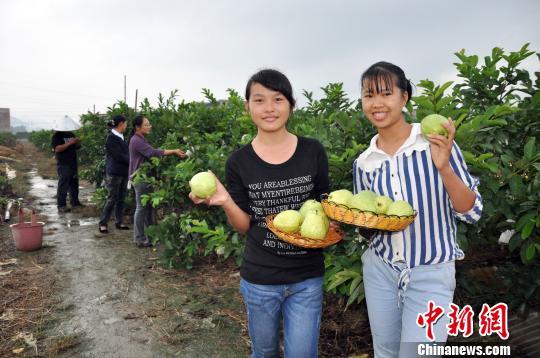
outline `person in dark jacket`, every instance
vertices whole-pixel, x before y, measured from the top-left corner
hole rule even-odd
[[[116,224],[116,228],[122,230],[129,230],[129,227],[123,224],[123,217],[124,199],[126,194],[127,188],[129,164],[129,147],[123,135],[127,127],[127,121],[125,117],[121,115],[115,116],[110,124],[113,127],[108,135],[105,146],[106,148],[106,185],[108,192],[107,200],[104,207],[99,223],[99,231],[102,233],[108,233],[108,222],[114,208]]]
[[[78,175],[77,152],[81,147],[80,140],[73,132],[81,127],[68,116],[65,116],[54,124],[55,133],[52,137],[52,149],[55,154],[57,162],[58,181],[57,192],[57,202],[58,212],[63,213],[71,211],[66,204],[68,193],[69,193],[72,208],[85,206],[79,200],[79,182]]]

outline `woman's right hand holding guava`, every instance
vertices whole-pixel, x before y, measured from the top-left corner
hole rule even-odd
[[[232,200],[229,193],[223,185],[215,175],[211,171],[207,171],[214,177],[216,189],[214,194],[209,197],[205,198],[198,197],[193,191],[189,193],[189,198],[196,204],[201,204],[203,203],[208,205],[217,206],[224,206],[228,201]]]

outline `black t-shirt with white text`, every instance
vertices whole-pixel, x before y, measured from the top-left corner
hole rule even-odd
[[[68,148],[61,152],[55,153],[59,165],[66,165],[76,169],[77,165],[77,155],[76,150],[80,148],[80,143],[75,145],[70,145]],[[67,131],[58,131],[53,134],[52,140],[52,149],[54,150],[58,145],[62,145],[68,142],[70,139],[75,137],[74,133]]]
[[[240,271],[241,277],[249,282],[256,284],[285,284],[296,283],[309,278],[318,277],[324,275],[324,263],[321,249],[308,249],[292,245],[277,238],[271,231],[266,228],[265,217],[289,209],[299,209],[303,202],[309,199],[320,200],[320,195],[328,191],[328,160],[323,146],[317,140],[299,137],[296,150],[290,159],[280,164],[270,164],[261,159],[255,152],[251,144],[246,145],[232,154],[227,161],[225,174],[229,193],[237,205],[250,216],[250,227],[248,231],[243,260]]]

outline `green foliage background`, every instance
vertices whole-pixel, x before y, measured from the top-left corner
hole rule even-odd
[[[481,180],[480,189],[484,203],[483,217],[477,225],[458,224],[458,236],[461,247],[468,253],[497,246],[500,234],[508,229],[513,231],[508,247],[517,259],[512,265],[513,274],[526,281],[524,289],[512,290],[511,307],[523,309],[539,296],[540,284],[540,142],[540,72],[529,73],[521,67],[524,60],[536,54],[525,44],[519,51],[506,53],[498,47],[481,61],[477,55],[467,55],[464,49],[457,53],[455,66],[462,81],[438,84],[426,79],[417,84],[417,93],[408,106],[407,120],[415,123],[431,112],[454,118],[457,128],[456,141],[461,146],[470,171]],[[149,228],[148,235],[165,246],[164,259],[169,266],[190,268],[199,257],[215,252],[226,257],[232,256],[240,263],[244,238],[232,230],[221,210],[193,205],[187,196],[189,179],[197,172],[210,169],[223,181],[225,161],[233,151],[250,142],[256,131],[244,109],[243,100],[235,90],[229,90],[227,99],[219,102],[209,90],[203,89],[206,102],[178,102],[176,90],[167,97],[160,95],[157,107],[152,107],[146,98],[138,110],[151,120],[153,127],[149,142],[166,149],[182,148],[192,153],[187,161],[171,157],[155,158],[144,166],[138,178],[152,184],[154,190],[147,198],[160,214],[159,224]],[[368,144],[375,130],[363,116],[360,102],[347,98],[341,83],[332,83],[322,88],[324,96],[316,100],[311,92],[304,91],[308,104],[294,112],[288,124],[290,131],[299,135],[315,138],[322,142],[329,156],[331,190],[342,188],[352,189],[352,162]],[[325,251],[326,274],[325,278],[326,290],[347,298],[347,305],[362,301],[364,297],[360,256],[366,248],[366,243],[359,243],[353,229],[349,227],[344,242]],[[82,173],[87,179],[101,185],[104,166],[103,147],[106,134],[106,120],[119,112],[133,119],[135,112],[124,103],[116,103],[103,115],[88,113],[82,116],[81,138],[84,144],[80,159],[84,163],[93,163]]]

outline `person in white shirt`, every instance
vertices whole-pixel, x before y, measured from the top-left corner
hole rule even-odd
[[[425,328],[417,324],[417,317],[428,310],[428,300],[447,310],[452,301],[455,287],[455,260],[465,257],[456,239],[456,218],[472,224],[479,220],[482,212],[482,200],[478,190],[479,180],[471,176],[459,147],[454,141],[455,127],[450,118],[444,126],[448,131],[448,137],[430,134],[426,139],[421,132],[420,125],[407,123],[402,110],[411,98],[412,88],[402,69],[388,62],[377,62],[363,73],[361,81],[362,90],[361,97],[363,112],[378,131],[371,141],[370,145],[353,163],[354,191],[369,190],[396,200],[406,200],[416,210],[417,216],[412,224],[400,232],[374,231],[368,248],[362,257],[365,292],[372,335],[375,357],[406,357],[415,356],[417,343],[428,341]],[[446,342],[448,317],[444,315],[433,327],[436,342]]]
[[[108,233],[108,222],[113,211],[115,212],[116,228],[120,230],[129,230],[129,227],[123,224],[123,217],[124,201],[127,189],[129,162],[129,149],[123,135],[127,127],[127,119],[122,115],[116,115],[109,124],[112,128],[110,133],[107,138],[105,147],[106,151],[106,185],[108,192],[107,200],[104,206],[102,214],[99,223],[99,233]]]

